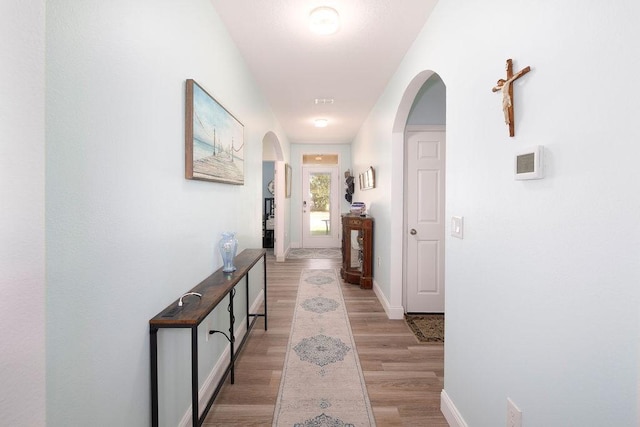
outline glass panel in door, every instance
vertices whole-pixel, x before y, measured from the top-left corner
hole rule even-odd
[[[310,180],[309,184],[310,210],[309,232],[311,236],[329,235],[331,228],[331,221],[330,208],[331,202],[330,198],[331,192],[331,173],[318,172],[320,173],[311,173],[309,178]]]

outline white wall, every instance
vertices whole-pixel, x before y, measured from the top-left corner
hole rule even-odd
[[[393,123],[403,95],[413,78],[425,70],[434,70],[442,77],[447,89],[447,216],[465,216],[465,240],[446,238],[446,287],[447,335],[445,347],[445,390],[469,426],[505,425],[507,396],[523,410],[524,426],[565,426],[638,425],[638,364],[640,256],[640,181],[636,175],[640,135],[636,122],[640,112],[636,73],[639,63],[640,31],[634,20],[640,13],[640,3],[630,0],[604,4],[596,1],[539,2],[496,0],[481,3],[455,0],[439,3],[426,26],[390,82],[354,143],[353,158],[379,166],[380,190],[365,193],[382,212],[376,218],[376,253],[385,257],[374,278],[389,298],[398,284],[387,266],[401,249],[390,236],[399,229],[390,214],[394,200],[386,180],[401,180],[402,147],[391,145]],[[497,79],[504,76],[505,59],[513,58],[516,71],[530,64],[532,71],[518,81],[515,90],[516,137],[510,139],[502,117],[500,95],[490,92]],[[537,144],[545,145],[547,174],[544,180],[523,182],[513,180],[512,163],[516,151]]]
[[[44,170],[44,95],[45,33],[44,0],[9,0],[0,3],[0,105],[0,219],[0,375],[0,412],[3,425],[18,425],[39,426],[45,423],[45,291]]]
[[[71,2],[52,0],[46,4],[47,68],[46,231],[47,245],[47,425],[85,425],[142,426],[150,424],[148,320],[222,265],[216,245],[222,231],[237,231],[241,248],[261,246],[262,141],[266,133],[279,127],[243,61],[209,1],[131,0]],[[239,186],[184,180],[184,107],[185,80],[192,77],[245,125],[245,185]],[[177,425],[190,404],[190,352],[188,331],[161,331],[159,335],[161,378],[161,425]],[[200,343],[200,383],[204,381],[227,341],[219,337]],[[210,316],[224,330],[228,315],[224,306]],[[244,313],[239,311],[235,317],[240,322]],[[277,136],[283,145],[289,144],[282,136]]]

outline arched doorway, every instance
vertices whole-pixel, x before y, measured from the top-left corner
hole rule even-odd
[[[273,162],[273,187],[272,185],[274,203],[273,232],[275,241],[273,247],[274,253],[277,261],[284,261],[285,235],[285,219],[287,215],[285,200],[285,166],[283,150],[279,140],[275,133],[270,131],[265,134],[263,138],[263,166],[268,162]],[[269,182],[265,178],[263,173],[263,188],[269,189]]]
[[[408,297],[407,280],[410,274],[407,269],[407,261],[412,257],[414,265],[418,265],[422,269],[422,273],[428,272],[426,289],[417,289],[418,292],[444,293],[444,231],[445,227],[444,208],[444,170],[439,174],[431,172],[430,177],[437,176],[441,178],[428,181],[430,186],[438,185],[442,192],[437,212],[431,211],[437,218],[440,236],[437,244],[432,240],[427,243],[414,244],[416,238],[422,231],[415,226],[415,218],[408,215],[408,209],[416,209],[409,204],[416,201],[408,196],[407,191],[417,191],[409,185],[409,180],[416,180],[415,176],[407,177],[408,164],[408,151],[407,131],[435,130],[434,125],[444,128],[445,103],[444,84],[434,71],[426,70],[415,76],[407,87],[399,105],[393,127],[392,140],[393,146],[404,154],[394,159],[392,166],[393,170],[392,193],[392,209],[391,221],[392,237],[391,246],[396,253],[402,253],[402,263],[395,263],[390,272],[391,276],[390,304],[394,309],[389,316],[393,318],[401,318],[407,310],[407,301]],[[433,266],[427,270],[423,267],[428,264],[422,258],[428,253],[434,259],[441,263],[439,267]],[[429,308],[422,310],[414,307],[411,311],[444,312],[444,304],[440,309]],[[442,92],[430,90],[430,86],[434,88],[433,82],[442,87]],[[411,117],[418,118],[420,123],[411,124]],[[428,120],[436,116],[441,124]],[[444,149],[442,149],[442,164],[444,168]],[[422,201],[423,207],[432,202]],[[430,150],[433,150],[433,144],[429,143]],[[427,102],[420,105],[420,100]],[[441,115],[435,112],[441,110]],[[414,152],[410,156],[417,156]]]

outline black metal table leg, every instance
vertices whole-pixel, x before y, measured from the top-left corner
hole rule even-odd
[[[191,357],[192,369],[192,417],[193,421],[192,425],[196,427],[200,425],[199,420],[198,395],[198,353],[197,326],[191,327],[192,353]]]
[[[231,363],[230,368],[230,383],[234,385],[235,356],[235,349],[234,342],[235,344],[234,326],[235,322],[234,311],[234,298],[236,291],[234,287],[229,293],[229,303],[228,310],[230,314],[230,321],[229,334]]]
[[[150,351],[151,397],[151,409],[152,427],[157,427],[159,422],[158,419],[158,372],[157,349],[157,335],[158,329],[150,326]]]
[[[264,326],[265,332],[267,329],[267,267],[266,252],[263,256],[263,274],[264,278],[263,280],[264,300]]]
[[[245,278],[246,292],[246,296],[245,300],[246,304],[246,333],[248,333],[250,329],[250,317],[252,316],[250,313],[249,308],[249,274],[248,272]]]

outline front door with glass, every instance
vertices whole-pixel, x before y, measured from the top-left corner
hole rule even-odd
[[[303,175],[302,213],[303,217],[302,248],[340,248],[339,186],[338,168],[322,166],[303,166]]]

